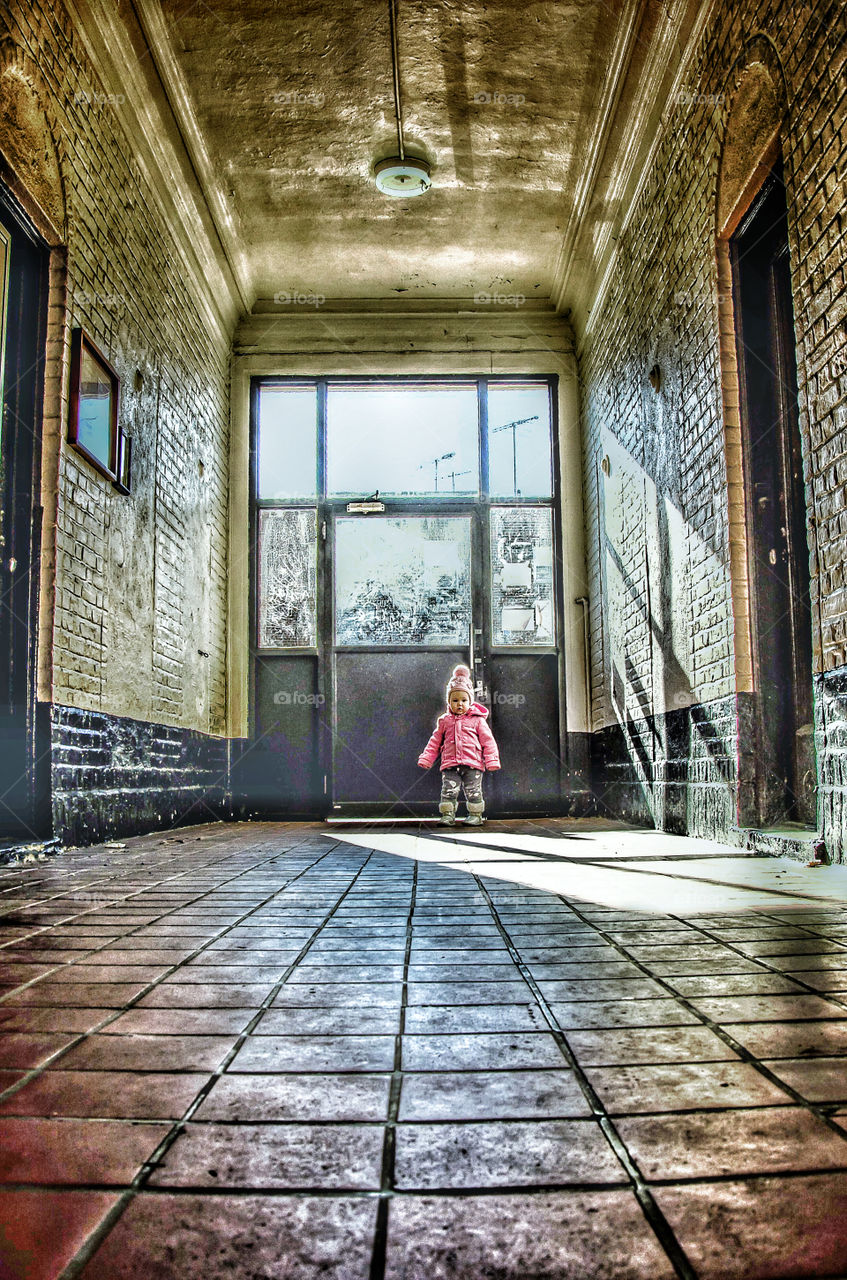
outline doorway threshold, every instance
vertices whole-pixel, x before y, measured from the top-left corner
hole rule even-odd
[[[339,815],[325,817],[324,822],[328,825],[344,825],[390,826],[403,825],[421,826],[428,825],[439,825],[439,817],[416,817],[412,816],[396,817],[382,817],[378,816],[370,817],[353,816],[347,817]],[[456,820],[458,825],[461,820]]]

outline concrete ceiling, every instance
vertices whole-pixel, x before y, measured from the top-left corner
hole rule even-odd
[[[481,291],[549,297],[556,259],[593,129],[625,0],[544,0],[522,4],[507,0],[398,0],[399,61],[406,140],[434,163],[433,189],[420,199],[394,200],[378,192],[370,175],[375,159],[396,153],[388,0],[290,0],[285,5],[256,0],[161,0],[169,37],[215,171],[231,203],[248,258],[251,292],[266,298],[286,289],[340,297],[467,296]]]
[[[187,159],[171,162],[197,190],[193,206],[211,234],[211,249],[248,311],[258,299],[312,294],[341,299],[470,299],[480,294],[550,299],[559,310],[586,313],[684,56],[708,3],[692,0],[398,0],[399,67],[407,149],[428,157],[433,167],[433,190],[416,200],[391,199],[378,192],[372,180],[373,162],[396,151],[388,0],[132,0],[122,13],[128,36],[126,57],[158,96],[158,138],[169,115]],[[72,0],[86,20],[93,48],[118,79],[114,12],[104,0]]]

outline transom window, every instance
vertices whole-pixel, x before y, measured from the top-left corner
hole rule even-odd
[[[443,383],[407,382],[288,382],[264,380],[258,387],[257,497],[260,501],[281,502],[370,496],[377,491],[385,498],[473,498],[484,494],[494,499],[550,499],[552,495],[552,444],[550,388],[548,382],[484,381]]]

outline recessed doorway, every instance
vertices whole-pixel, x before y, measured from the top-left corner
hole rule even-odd
[[[447,678],[459,661],[473,667],[478,699],[488,706],[505,767],[486,782],[489,812],[558,812],[562,785],[562,633],[554,378],[256,379],[253,386],[252,514],[252,685],[250,743],[239,773],[249,812],[383,816],[431,815],[437,806],[438,782],[415,765],[442,709]]]

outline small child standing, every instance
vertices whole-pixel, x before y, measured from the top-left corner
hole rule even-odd
[[[500,768],[498,748],[487,722],[489,710],[475,700],[471,673],[468,667],[460,665],[454,669],[446,690],[448,710],[438,718],[435,730],[418,760],[418,766],[429,769],[441,754],[442,789],[439,807],[441,825],[454,825],[460,791],[464,790],[468,813],[467,825],[481,825],[483,821],[484,803],[482,791],[482,775],[485,770],[494,771]]]

